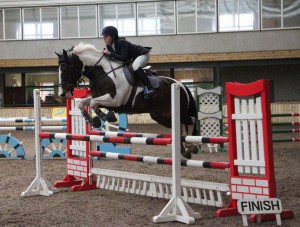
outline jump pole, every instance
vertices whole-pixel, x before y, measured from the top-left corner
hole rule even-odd
[[[35,122],[34,120],[35,128],[35,142],[36,164],[36,177],[27,189],[27,190],[21,193],[21,197],[26,197],[39,195],[46,196],[51,196],[56,192],[58,192],[58,189],[53,187],[51,183],[46,180],[42,175],[41,164],[41,145],[40,141],[39,134],[41,131],[41,125],[40,121],[41,117],[41,113],[40,109],[41,107],[40,94],[40,90],[36,89],[34,91],[34,114]]]
[[[149,163],[167,165],[172,165],[172,159],[168,158],[155,157],[151,156],[132,155],[130,154],[123,154],[111,152],[106,152],[96,151],[90,150],[89,154],[91,157],[108,158],[106,159],[121,160]],[[206,168],[215,169],[226,169],[230,168],[230,163],[228,162],[220,162],[196,160],[181,160],[180,162],[181,166],[190,167]]]

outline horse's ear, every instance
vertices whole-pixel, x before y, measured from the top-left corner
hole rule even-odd
[[[64,48],[63,51],[63,55],[66,62],[68,63],[68,55],[66,50]]]
[[[57,58],[61,58],[62,57],[60,53],[59,55],[56,51],[55,54],[59,57]]]

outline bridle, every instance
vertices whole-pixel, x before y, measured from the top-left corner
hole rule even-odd
[[[84,78],[89,76],[89,75],[97,66],[106,55],[102,55],[96,63],[86,72],[82,71],[82,68],[80,71],[76,69],[77,72],[81,74],[81,77],[75,82],[77,83],[70,83],[70,74],[68,74],[69,79],[68,82],[64,82],[59,84],[59,86],[65,85],[66,90],[71,91],[76,87],[82,86],[81,83],[84,82]],[[111,70],[100,75],[93,81],[92,82],[89,86],[91,88],[94,86],[95,82],[113,72],[115,79],[116,77],[115,69],[116,70],[120,68],[129,63],[130,62],[121,62],[113,60],[112,61],[109,57],[108,60],[110,64]],[[115,68],[112,67],[111,61],[117,62],[118,63],[122,63],[121,65]],[[72,64],[62,63],[61,66],[61,68],[63,64],[65,65],[66,69],[74,67],[74,65]]]

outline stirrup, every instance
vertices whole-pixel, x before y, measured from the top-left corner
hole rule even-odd
[[[147,99],[145,100],[149,99],[152,94],[153,94],[154,90],[153,88],[149,88],[146,86],[144,86],[144,99]]]

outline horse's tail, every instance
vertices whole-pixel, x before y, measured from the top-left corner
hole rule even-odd
[[[195,99],[194,98],[191,92],[187,86],[185,85],[184,85],[189,97],[190,102],[189,100],[188,114],[190,117],[194,117],[195,119],[194,128],[192,134],[193,135],[198,135],[198,131],[196,125],[196,123],[198,119],[198,112]]]

